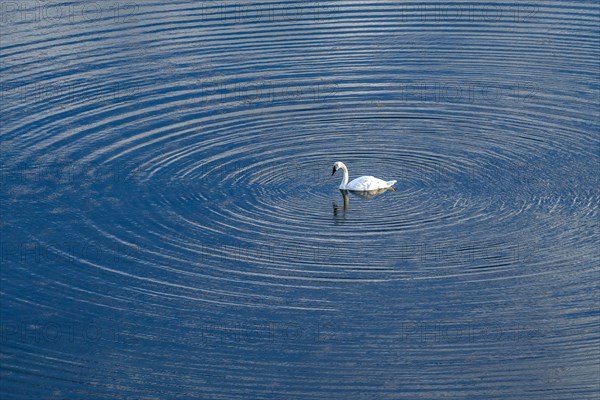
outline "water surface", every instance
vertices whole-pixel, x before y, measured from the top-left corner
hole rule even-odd
[[[599,74],[598,2],[418,2],[172,2],[165,4],[146,1],[107,3],[8,3],[2,5],[2,145],[1,394],[6,399],[62,398],[351,399],[581,399],[597,397],[599,386],[598,252]],[[332,165],[337,160],[347,163],[351,178],[366,174],[397,181],[396,190],[369,198],[339,193],[339,176],[330,177]]]

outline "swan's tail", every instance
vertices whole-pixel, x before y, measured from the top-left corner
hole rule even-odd
[[[392,181],[388,181],[385,183],[389,186],[387,187],[392,187],[393,185],[397,183],[397,181],[395,180],[390,180]]]

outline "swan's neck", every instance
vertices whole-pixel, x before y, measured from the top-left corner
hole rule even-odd
[[[343,190],[344,188],[345,190],[348,183],[349,177],[349,176],[347,167],[344,165],[342,165],[341,168],[343,172],[343,178],[341,184],[339,188]]]

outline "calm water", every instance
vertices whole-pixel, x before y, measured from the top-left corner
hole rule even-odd
[[[598,241],[599,85],[598,2],[491,3],[487,2],[170,2],[21,2],[1,3],[2,143],[2,226],[0,393],[3,399],[571,399],[598,398],[599,385]],[[337,189],[341,176],[330,177],[333,161],[346,162],[352,176],[369,175],[398,180],[396,191],[369,198],[342,195]]]

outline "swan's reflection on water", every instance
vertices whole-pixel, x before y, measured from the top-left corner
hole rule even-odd
[[[352,191],[339,189],[343,197],[343,206],[339,206],[335,200],[333,203],[333,213],[334,219],[339,220],[345,219],[346,212],[349,207],[349,197],[348,193],[352,193],[352,195],[366,199],[371,199],[384,193],[390,191],[394,191],[396,190],[392,187],[388,188],[385,188],[372,191]]]

